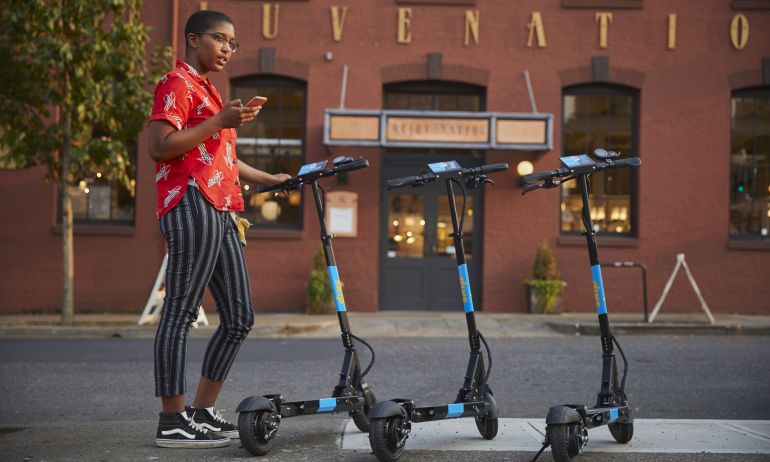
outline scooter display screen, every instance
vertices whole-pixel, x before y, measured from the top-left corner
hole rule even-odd
[[[328,160],[323,160],[315,163],[307,164],[301,166],[297,176],[300,176],[321,171],[325,166]]]
[[[436,174],[457,171],[461,170],[462,168],[457,161],[448,161],[446,162],[440,162],[428,164],[429,169]]]
[[[570,156],[560,158],[562,164],[567,168],[574,170],[578,173],[583,170],[592,171],[594,166],[596,165],[595,161],[585,154]]]

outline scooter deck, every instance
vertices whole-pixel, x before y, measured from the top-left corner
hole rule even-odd
[[[474,401],[459,403],[453,403],[445,405],[422,407],[415,407],[412,400],[397,399],[392,400],[404,406],[409,414],[411,422],[416,423],[440,420],[469,417],[484,416],[489,413],[489,405],[484,401]]]
[[[290,402],[277,401],[274,395],[265,395],[265,397],[275,402],[279,408],[281,417],[290,417],[325,413],[346,412],[362,410],[365,403],[364,397],[340,397],[322,398],[317,400],[313,400]]]
[[[567,404],[563,406],[571,407],[575,409],[585,417],[586,428],[589,429],[616,422],[621,423],[629,423],[633,422],[628,405],[614,406],[607,406],[588,408],[583,405],[573,405]]]

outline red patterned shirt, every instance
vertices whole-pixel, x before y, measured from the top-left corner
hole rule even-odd
[[[203,195],[218,211],[242,211],[245,207],[239,182],[237,159],[235,150],[236,134],[235,129],[222,129],[196,147],[180,156],[156,164],[156,185],[158,194],[157,213],[158,219],[171,209],[180,201],[188,186],[188,181],[192,178]],[[193,67],[182,61],[177,61],[177,67],[161,78],[155,89],[154,104],[150,120],[166,120],[179,130],[194,127],[219,112],[223,106],[220,95],[208,79],[203,79]]]

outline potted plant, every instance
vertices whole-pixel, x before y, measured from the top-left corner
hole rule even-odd
[[[542,238],[538,245],[532,271],[532,278],[524,281],[527,288],[527,292],[529,303],[529,313],[542,313],[547,314],[559,312],[561,300],[560,294],[567,282],[559,279],[559,273],[556,261],[546,241]]]
[[[327,314],[334,313],[335,309],[331,284],[328,275],[323,252],[321,248],[315,255],[309,281],[306,285],[306,314]]]

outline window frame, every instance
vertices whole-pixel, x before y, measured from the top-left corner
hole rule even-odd
[[[639,123],[640,117],[639,111],[641,97],[639,89],[622,85],[607,83],[589,83],[563,87],[561,94],[561,125],[560,156],[566,155],[565,148],[565,96],[631,96],[631,102],[631,156],[640,156],[639,151],[640,127]],[[629,173],[630,182],[629,195],[629,218],[631,229],[631,233],[620,233],[604,231],[600,231],[603,236],[613,239],[632,242],[638,240],[639,234],[639,178],[638,169],[630,168]],[[568,240],[582,235],[585,230],[575,231],[563,231],[561,207],[563,201],[561,193],[563,186],[559,186],[559,232],[560,240],[564,239]]]
[[[308,85],[306,81],[300,79],[274,74],[254,74],[237,77],[229,80],[230,95],[235,95],[236,86],[268,87],[273,88],[301,90],[302,96],[300,147],[301,155],[299,159],[301,165],[307,162],[307,125]],[[304,189],[300,191],[299,218],[297,222],[289,223],[253,223],[248,234],[277,232],[279,233],[300,231],[304,229],[305,219],[304,213],[305,203]],[[270,154],[261,156],[254,154],[242,154],[238,139],[257,139],[238,136],[236,143],[236,157],[245,162],[247,158],[278,158],[291,156],[283,154]],[[292,175],[297,172],[284,172]],[[270,107],[270,100],[265,106]],[[283,237],[282,233],[277,237]]]
[[[113,209],[110,205],[110,219],[79,218],[75,215],[73,207],[73,226],[75,231],[86,230],[97,231],[101,229],[112,228],[133,228],[136,226],[137,204],[137,190],[139,183],[137,179],[139,173],[138,164],[138,145],[133,143],[127,147],[127,153],[130,158],[129,169],[129,177],[133,182],[133,195],[132,199],[133,203],[131,217],[130,219],[113,219]],[[54,228],[62,227],[62,214],[61,199],[58,188],[56,188],[56,215]],[[106,183],[110,185],[110,189],[111,195],[114,194],[114,189],[124,187],[117,179],[105,179]],[[73,182],[68,181],[66,188],[78,187],[78,183],[73,181]],[[97,166],[92,170],[98,170]]]
[[[733,243],[742,242],[770,243],[770,232],[765,236],[754,233],[731,234],[732,220],[730,216],[733,204],[732,195],[734,168],[731,158],[733,154],[733,126],[734,122],[732,112],[733,99],[738,98],[765,98],[770,99],[770,86],[757,86],[730,91],[730,113],[729,154],[727,159],[729,176],[728,181],[728,195],[727,199],[728,207],[728,227],[727,231],[728,237],[728,241]],[[751,165],[738,168],[743,171],[752,171],[753,177],[752,183],[756,186],[757,170],[758,167],[770,169],[770,152],[768,152],[768,158],[763,164],[759,164],[755,157]],[[752,121],[752,142],[756,147],[756,111],[754,111]],[[770,202],[770,198],[762,200],[756,197],[756,190],[750,200],[752,210],[756,202],[763,201]]]

